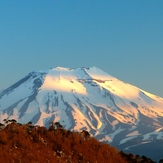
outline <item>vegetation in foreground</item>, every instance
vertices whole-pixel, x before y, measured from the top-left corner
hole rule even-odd
[[[33,126],[31,122],[23,125],[18,123],[14,120],[4,120],[6,124],[0,124],[0,162],[7,163],[41,163],[43,162],[48,163],[109,163],[125,163],[130,162],[134,163],[143,162],[154,162],[149,159],[144,156],[144,157],[135,156],[131,154],[127,154],[120,152],[115,148],[110,146],[110,145],[99,142],[91,136],[87,131],[77,132],[73,132],[65,130],[58,122],[52,123],[48,129],[44,127],[37,126]]]

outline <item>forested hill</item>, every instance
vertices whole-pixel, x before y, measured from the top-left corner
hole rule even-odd
[[[77,132],[73,132],[65,130],[58,122],[52,123],[48,129],[44,127],[37,126],[33,126],[32,123],[24,124],[20,124],[13,120],[9,121],[6,121],[6,124],[0,124],[0,162],[7,163],[13,162],[14,163],[22,162],[27,163],[35,162],[40,163],[44,162],[47,163],[99,163],[97,162],[104,163],[124,163],[136,161],[143,162],[153,162],[144,156],[144,157],[135,156],[131,154],[127,154],[120,152],[115,148],[110,146],[110,145],[99,142],[94,138],[90,136],[90,135],[87,131]]]

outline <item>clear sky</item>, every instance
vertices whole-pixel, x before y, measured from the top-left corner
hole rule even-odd
[[[57,66],[74,68],[95,66],[115,77],[121,80],[129,83],[149,92],[163,97],[163,0],[45,0],[0,0],[0,90],[9,87],[32,71],[46,70],[52,67],[57,67]]]

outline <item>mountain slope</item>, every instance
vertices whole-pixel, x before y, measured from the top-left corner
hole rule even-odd
[[[123,150],[134,150],[143,145],[146,144],[156,143],[163,140],[163,98],[148,93],[136,87],[121,81],[95,67],[87,68],[69,69],[71,68],[56,67],[58,68],[53,68],[47,71],[33,72],[12,86],[0,93],[0,118],[1,122],[5,119],[15,119],[21,123],[27,123],[31,121],[35,124],[48,127],[50,122],[55,121],[53,122],[59,121],[66,129],[78,131],[85,129],[91,133],[97,139],[111,144]]]

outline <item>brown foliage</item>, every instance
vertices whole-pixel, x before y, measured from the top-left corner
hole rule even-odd
[[[67,163],[65,162],[72,163],[97,163],[95,162],[106,163],[106,162],[113,163],[117,162],[120,163],[124,163],[125,161],[120,154],[115,148],[103,143],[98,142],[95,138],[89,137],[84,138],[80,133],[75,132],[67,131],[61,127],[52,129],[53,128],[47,129],[45,127],[33,126],[30,124],[21,125],[14,122],[15,123],[8,124],[4,129],[0,130],[0,162],[9,163],[11,162],[16,163],[22,162],[29,163],[43,163],[41,162],[50,163]]]

